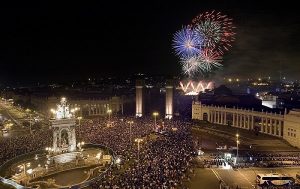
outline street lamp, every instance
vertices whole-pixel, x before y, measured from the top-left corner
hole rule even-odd
[[[48,153],[48,156],[52,150],[53,151],[54,150],[50,147],[46,147],[45,149]]]
[[[30,167],[31,165],[31,163],[24,163],[20,165],[17,167],[21,169],[19,170],[23,169],[23,172],[25,176],[26,174],[26,167]]]
[[[83,142],[79,142],[77,145],[77,147],[80,148],[78,149],[82,151],[82,147],[85,143],[82,141]]]
[[[28,107],[25,111],[29,116],[29,122],[30,130],[30,134],[32,134],[32,122],[31,111]]]
[[[156,127],[156,117],[160,114],[157,112],[153,112],[154,120],[154,131]]]
[[[75,117],[76,113],[80,108],[76,107],[70,110],[71,112],[71,114],[72,112]]]
[[[135,142],[137,142],[138,146],[138,164],[139,162],[139,155],[140,147],[140,143],[144,141],[143,140],[142,138],[137,138],[136,137]]]
[[[237,151],[236,160],[236,164],[238,164],[238,148],[240,143],[239,138],[239,134],[236,134],[236,141]]]
[[[77,118],[79,122],[79,139],[81,139],[81,126],[80,122],[82,118],[83,117],[77,117]]]
[[[112,111],[111,109],[108,109],[107,112],[109,116],[109,121],[110,123],[110,118]]]
[[[130,145],[132,142],[132,124],[135,122],[131,121],[128,121],[128,122],[130,126]]]
[[[56,118],[56,110],[54,109],[52,109],[50,110],[53,115],[54,118]]]

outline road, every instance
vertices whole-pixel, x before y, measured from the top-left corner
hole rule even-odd
[[[30,113],[32,118],[40,114],[38,114],[35,112],[28,113],[24,110],[20,108],[16,107],[4,102],[5,101],[0,101],[0,114],[7,119],[9,119],[13,122],[13,126],[12,127],[9,131],[9,133],[4,136],[8,136],[7,137],[13,136],[17,136],[30,133],[29,132],[29,127],[24,127],[23,122],[27,121],[28,122],[30,120],[28,116]],[[41,122],[42,126],[43,127],[48,127],[47,123],[43,121]],[[1,133],[0,137],[3,137]],[[33,119],[32,122],[33,124]]]
[[[286,174],[295,178],[296,174],[300,170],[298,166],[293,168],[247,168],[235,170],[231,169],[217,168],[197,168],[195,171],[196,175],[192,179],[190,183],[190,188],[193,189],[205,188],[206,189],[219,189],[219,180],[222,180],[224,183],[232,188],[236,188],[238,185],[242,189],[252,189],[257,187],[255,181],[257,173],[258,174],[277,173]]]

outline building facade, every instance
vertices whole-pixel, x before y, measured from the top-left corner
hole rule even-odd
[[[298,109],[296,109],[291,111],[287,114],[285,114],[284,119],[284,134],[283,138],[287,141],[293,146],[300,147],[300,110]]]
[[[68,98],[69,100],[70,108],[75,108],[75,107],[79,108],[79,110],[78,115],[86,117],[87,116],[103,116],[107,115],[107,111],[108,109],[112,110],[112,113],[123,113],[123,101],[121,97],[115,96],[114,97],[104,98],[74,98],[70,97]],[[35,106],[37,110],[46,115],[49,115],[49,110],[56,107],[56,104],[60,97],[53,96],[49,97],[39,96],[32,96],[31,101],[31,103]]]
[[[193,102],[192,107],[192,119],[201,120],[207,121],[211,123],[230,126],[250,130],[255,130],[262,133],[285,139],[288,142],[293,146],[300,148],[300,110],[294,110],[287,113],[285,110],[284,114],[280,114],[264,112],[254,111],[253,109],[227,108],[226,106],[222,107],[218,106],[209,106],[205,105],[200,102]]]

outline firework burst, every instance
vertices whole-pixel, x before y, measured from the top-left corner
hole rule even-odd
[[[220,56],[217,52],[210,49],[204,49],[199,57],[199,61],[202,68],[202,70],[209,71],[211,71],[213,69],[222,67],[222,63],[221,65],[222,60],[222,56]]]
[[[235,33],[233,31],[235,27],[233,26],[232,19],[227,17],[226,15],[223,15],[219,12],[212,11],[210,12],[206,12],[197,16],[197,17],[192,20],[193,26],[192,24],[192,28],[195,28],[195,32],[200,34],[199,35],[205,36],[204,37],[203,47],[215,48],[220,54],[224,54],[224,50],[227,51],[231,46],[231,42],[233,42]]]
[[[175,33],[173,41],[173,47],[175,50],[176,54],[182,58],[185,58],[195,56],[199,54],[201,50],[202,42],[203,44],[203,39],[202,35],[198,34],[195,33],[191,28],[187,27],[183,27],[181,30]]]
[[[200,72],[200,74],[204,75],[204,73],[210,72],[219,68],[222,67],[222,56],[231,46],[231,42],[233,42],[235,33],[233,31],[235,27],[233,26],[232,19],[228,18],[227,16],[215,11],[206,12],[199,15],[192,20],[192,24],[186,27],[184,27],[179,31],[175,33],[173,40],[173,47],[176,53],[180,58],[180,62],[182,66],[183,73],[189,76],[197,76]]]
[[[199,72],[199,71],[201,72],[199,65],[200,61],[199,56],[191,56],[193,57],[189,57],[181,60],[182,67],[183,71],[183,73],[187,75],[192,76]]]

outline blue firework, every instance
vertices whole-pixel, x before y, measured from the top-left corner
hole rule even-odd
[[[178,31],[174,34],[173,43],[173,48],[175,49],[175,53],[182,58],[185,58],[199,55],[201,52],[201,47],[203,43],[203,36],[198,32],[193,32],[195,31],[188,27],[183,27],[182,29]]]

